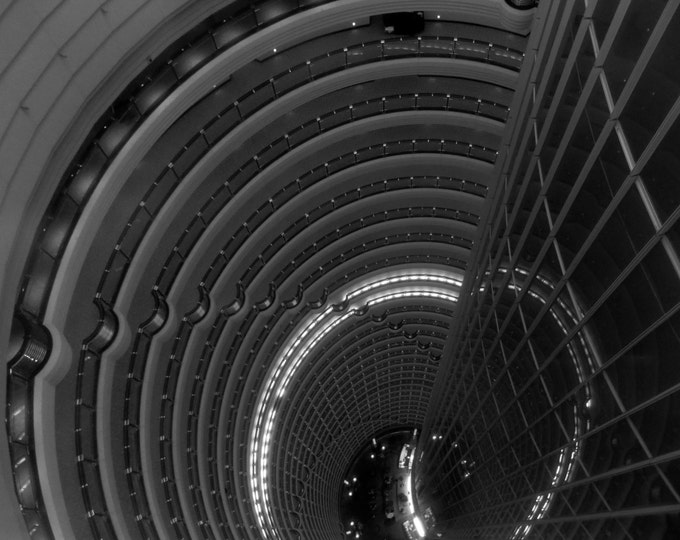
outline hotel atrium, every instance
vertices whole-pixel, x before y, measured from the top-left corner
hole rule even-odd
[[[457,540],[671,540],[680,538],[680,14],[680,0],[6,0],[0,3],[0,328],[1,380],[5,422],[0,439],[0,537],[9,539],[374,540],[419,538]],[[376,528],[355,521],[348,500],[355,493],[365,494]],[[371,469],[370,459],[394,460],[394,469]]]

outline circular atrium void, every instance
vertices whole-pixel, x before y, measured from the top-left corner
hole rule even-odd
[[[333,293],[325,306],[309,315],[298,324],[282,347],[264,380],[255,409],[255,418],[250,436],[250,488],[263,538],[281,538],[272,510],[271,490],[287,491],[281,488],[275,471],[286,466],[273,458],[272,441],[281,441],[286,432],[310,445],[315,439],[323,441],[325,455],[336,456],[330,472],[335,479],[347,466],[346,459],[355,449],[350,447],[372,430],[386,429],[394,425],[423,422],[424,407],[416,415],[417,405],[407,398],[408,393],[418,393],[422,403],[427,403],[432,379],[417,375],[435,371],[430,354],[430,346],[423,316],[439,307],[453,311],[461,283],[461,274],[440,268],[414,267],[397,269],[366,276]],[[362,351],[359,363],[345,350],[332,349],[331,344],[349,336],[356,341],[361,335],[359,327],[375,326],[370,336],[375,344],[381,327],[391,333],[379,346]],[[315,394],[323,396],[323,401],[317,397],[311,410],[298,409],[290,421],[307,429],[317,425],[312,435],[281,420],[295,385],[297,403],[312,402],[306,395]],[[343,385],[337,381],[337,373],[347,372],[355,380]],[[375,384],[379,376],[398,398],[394,398]],[[300,387],[300,381],[309,377],[306,372],[315,372],[316,383]],[[334,495],[332,491],[316,504],[326,506]],[[376,393],[371,397],[366,391],[373,383]],[[328,420],[334,416],[341,418],[335,425]],[[329,397],[335,390],[339,395],[331,401]],[[387,347],[392,349],[391,354],[384,358]],[[357,319],[366,321],[362,325],[355,323]],[[392,332],[390,324],[399,329]],[[385,374],[377,375],[380,368]],[[384,343],[389,338],[393,343]]]

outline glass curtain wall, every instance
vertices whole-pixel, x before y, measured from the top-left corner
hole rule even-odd
[[[445,538],[676,539],[680,529],[680,286],[680,190],[678,146],[680,139],[680,78],[677,40],[680,24],[678,2],[594,1],[554,2],[542,12],[555,20],[531,61],[535,81],[522,106],[523,134],[510,143],[487,226],[488,234],[468,272],[468,285],[449,360],[419,450],[418,489],[421,505],[431,507],[438,522],[434,529]]]

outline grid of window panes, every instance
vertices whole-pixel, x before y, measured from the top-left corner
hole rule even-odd
[[[543,54],[545,72],[529,99],[525,136],[508,152],[516,158],[506,162],[503,187],[496,193],[497,212],[490,218],[487,248],[480,251],[468,275],[473,287],[456,333],[458,340],[439,404],[447,404],[433,423],[426,441],[421,473],[433,485],[423,487],[439,497],[438,529],[456,533],[456,538],[676,538],[680,528],[680,364],[677,353],[680,342],[680,195],[678,145],[680,138],[680,76],[677,71],[680,13],[677,2],[607,2],[560,3],[562,26],[555,25],[552,36],[557,55]]]

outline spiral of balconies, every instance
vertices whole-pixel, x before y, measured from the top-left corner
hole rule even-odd
[[[678,504],[678,436],[673,413],[678,385],[672,361],[678,305],[677,202],[669,176],[678,114],[677,83],[658,69],[679,20],[676,1],[642,9],[633,2],[558,2],[550,7],[492,0],[419,2],[424,27],[414,34],[386,32],[381,15],[414,9],[402,1],[136,2],[13,3],[0,14],[0,25],[35,28],[9,40],[3,76],[9,122],[0,144],[7,179],[1,222],[8,232],[1,249],[14,263],[3,270],[2,309],[8,316],[6,427],[14,513],[32,538],[340,538],[338,488],[357,451],[375,434],[399,426],[424,428],[417,469],[422,507],[432,504],[440,533],[478,537],[633,538],[671,531]],[[631,25],[648,25],[648,40],[626,41]],[[651,88],[660,94],[646,114],[638,113]]]
[[[257,515],[248,455],[261,436],[252,429],[257,405],[280,349],[312,314],[325,310],[367,276],[452,275],[459,285],[473,243],[521,63],[529,17],[493,1],[480,10],[469,5],[427,5],[427,26],[420,36],[385,36],[380,14],[400,7],[345,3],[269,2],[229,6],[194,25],[136,75],[97,123],[62,176],[39,229],[23,280],[15,327],[49,328],[48,354],[24,377],[17,359],[9,378],[25,385],[10,392],[12,414],[41,383],[73,411],[54,423],[74,436],[54,458],[58,467],[37,490],[39,457],[27,460],[16,480],[19,492],[26,476],[36,487],[33,500],[26,500],[24,517],[35,534],[164,537],[338,536],[336,488],[357,444],[376,430],[393,425],[423,423],[458,284],[436,294],[426,287],[402,288],[377,304],[357,310],[336,329],[349,343],[315,361],[317,387],[302,383],[303,374],[291,375],[291,397],[281,404],[276,429],[288,441],[272,449],[263,474],[274,476],[265,522]],[[57,492],[74,494],[63,519],[55,520]],[[21,437],[16,437],[12,458],[20,460]],[[26,438],[26,449],[37,453],[34,439]]]

